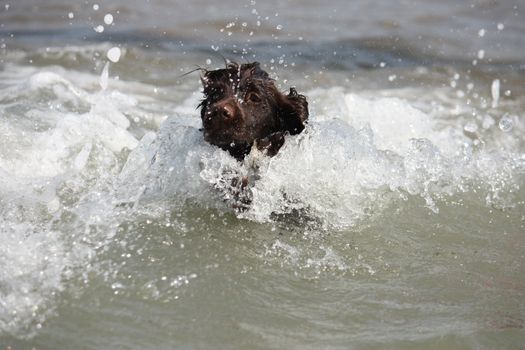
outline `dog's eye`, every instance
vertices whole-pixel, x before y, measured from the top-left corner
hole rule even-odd
[[[250,102],[257,103],[261,101],[260,97],[255,93],[253,92],[249,92],[247,96],[246,95],[246,100]]]

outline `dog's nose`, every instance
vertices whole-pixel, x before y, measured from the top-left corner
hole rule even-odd
[[[221,116],[225,119],[231,119],[234,115],[234,107],[227,103],[220,107],[219,108],[219,112]]]

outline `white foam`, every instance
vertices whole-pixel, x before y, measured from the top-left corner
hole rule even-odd
[[[119,153],[125,148],[132,149],[139,143],[129,129],[131,125],[129,119],[123,112],[129,113],[130,117],[142,119],[143,113],[136,107],[138,102],[135,98],[116,91],[110,91],[90,93],[64,77],[70,77],[74,74],[63,72],[37,71],[33,69],[24,71],[10,87],[0,91],[1,100],[24,101],[22,112],[27,109],[26,113],[18,119],[7,118],[0,125],[3,137],[0,143],[0,167],[18,177],[29,177],[54,176],[79,167],[91,156],[98,153],[93,150],[101,151],[101,147],[95,147],[89,152],[85,150],[86,145],[101,145],[114,153]],[[32,126],[36,123],[40,124],[45,121],[47,125],[41,130],[34,130]],[[92,86],[97,77],[90,76],[86,86]],[[84,84],[85,75],[79,75],[78,79]],[[40,102],[44,97],[48,101],[43,107]],[[0,113],[4,113],[4,107],[0,107]]]
[[[125,183],[138,174],[142,174],[138,183],[146,187],[138,197],[159,199],[168,197],[204,201],[206,206],[235,201],[231,194],[232,178],[256,173],[258,178],[250,184],[253,198],[248,210],[237,215],[257,221],[270,221],[273,214],[304,213],[320,220],[326,227],[347,227],[375,213],[380,212],[397,200],[402,200],[408,196],[420,197],[423,204],[433,211],[439,211],[438,201],[449,195],[464,190],[477,181],[486,182],[490,188],[501,175],[511,182],[513,175],[488,166],[487,159],[523,168],[523,160],[511,155],[505,158],[487,153],[475,154],[463,134],[457,141],[458,134],[444,130],[436,131],[432,118],[401,100],[389,98],[369,99],[348,93],[340,105],[339,118],[333,119],[323,115],[314,116],[305,131],[300,136],[288,136],[284,146],[274,158],[263,157],[256,150],[241,164],[224,152],[204,142],[194,123],[175,117],[168,120],[153,141],[151,137],[131,155],[123,173]],[[134,157],[141,158],[139,170],[133,167]]]
[[[62,279],[71,265],[68,259],[67,252],[62,243],[58,232],[49,231],[27,221],[23,222],[16,222],[3,208],[0,223],[0,238],[2,242],[0,246],[0,297],[0,335],[5,334],[28,336],[34,333],[38,325],[42,324],[53,311],[53,307],[48,307],[64,288]]]
[[[0,89],[0,114],[3,118],[0,123],[0,130],[3,136],[0,144],[0,267],[0,335],[27,337],[34,335],[54,312],[59,298],[76,267],[82,265],[85,274],[91,271],[90,262],[98,248],[111,238],[117,227],[113,219],[119,212],[115,208],[110,184],[120,169],[119,160],[125,148],[132,149],[138,145],[137,139],[130,131],[131,124],[126,113],[142,122],[142,112],[135,97],[116,91],[99,91],[95,88],[99,77],[56,68],[47,72],[38,68],[7,65],[0,75],[5,88]],[[64,215],[74,217],[71,221],[59,219]],[[131,89],[143,89],[140,85]],[[149,86],[143,91],[151,91]]]
[[[409,146],[409,140],[413,138],[432,138],[434,133],[430,117],[418,110],[412,107],[404,101],[394,98],[386,98],[375,100],[366,99],[354,94],[346,94],[345,99],[348,111],[344,116],[344,120],[351,125],[358,128],[362,128],[369,124],[373,133],[375,146],[383,150],[390,150],[400,153],[406,152]]]

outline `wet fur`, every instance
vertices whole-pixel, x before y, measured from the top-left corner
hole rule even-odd
[[[287,94],[281,93],[275,86],[274,82],[265,71],[261,69],[258,62],[244,64],[230,63],[225,68],[209,71],[205,71],[202,78],[204,98],[200,104],[204,137],[206,141],[223,149],[240,161],[249,153],[254,145],[260,150],[271,156],[275,155],[283,145],[287,134],[294,135],[302,132],[309,115],[306,97],[297,93],[292,87]]]

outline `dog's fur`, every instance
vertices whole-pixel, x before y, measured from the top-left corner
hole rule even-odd
[[[201,78],[204,90],[204,98],[200,104],[204,138],[208,142],[227,151],[238,160],[242,161],[254,145],[260,150],[271,156],[275,155],[283,145],[286,134],[296,135],[302,132],[308,117],[308,105],[305,96],[298,94],[295,89],[291,87],[288,94],[283,94],[275,87],[274,82],[265,71],[261,69],[258,62],[244,64],[230,63],[225,68],[205,72]]]

